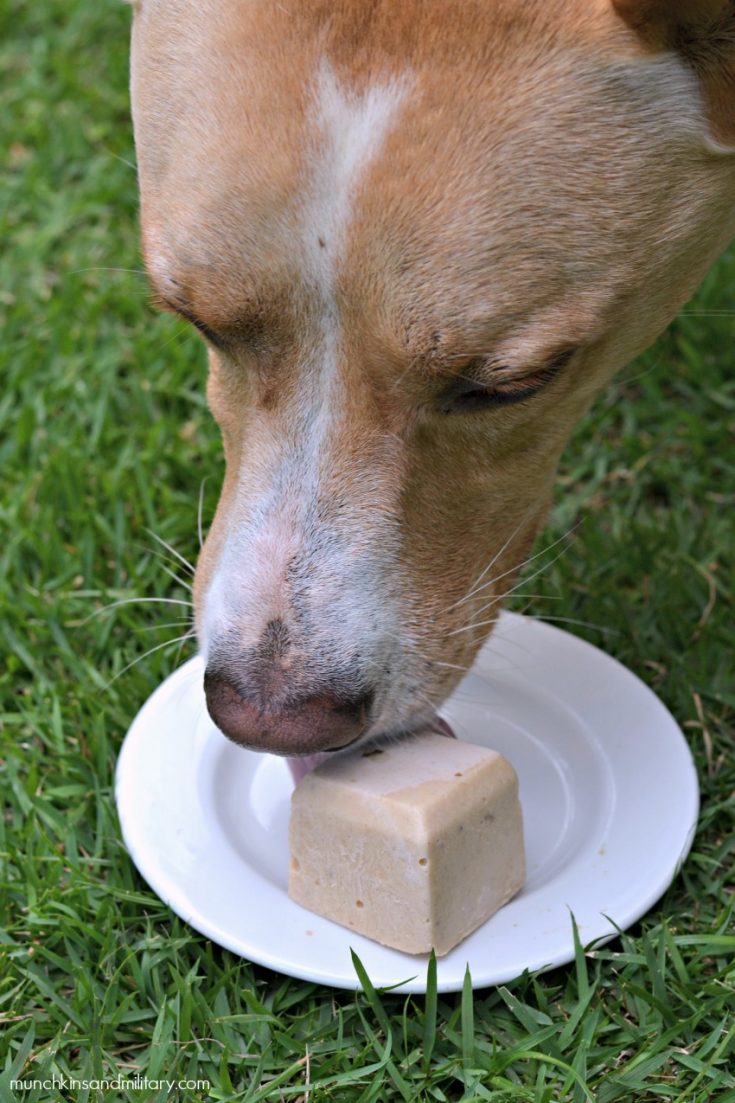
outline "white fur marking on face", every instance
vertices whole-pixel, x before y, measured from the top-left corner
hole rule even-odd
[[[335,286],[360,183],[382,146],[409,84],[407,79],[388,78],[358,93],[340,84],[328,63],[322,62],[314,84],[312,112],[305,129],[310,148],[299,203],[301,231],[297,249],[305,279],[316,289],[319,303],[318,329],[307,334],[297,410],[292,410],[293,438],[299,445],[275,450],[272,470],[263,470],[258,497],[252,499],[253,470],[241,470],[231,517],[241,517],[231,525],[205,598],[201,637],[204,656],[219,637],[234,629],[242,647],[254,646],[270,619],[289,616],[288,565],[293,558],[309,568],[311,607],[316,626],[311,639],[311,666],[318,669],[322,651],[352,653],[357,643],[374,658],[367,661],[365,675],[370,677],[396,627],[397,612],[389,608],[384,585],[390,574],[391,534],[367,533],[346,514],[343,538],[327,526],[314,528],[322,474],[340,461],[331,439],[339,427],[344,406],[339,374],[341,337]],[[248,503],[240,512],[237,499]]]
[[[323,290],[329,291],[351,214],[354,195],[362,175],[378,152],[407,90],[408,78],[391,78],[367,88],[361,95],[339,84],[330,65],[323,60],[316,79],[314,122],[321,139],[313,169],[313,182],[305,208],[304,229],[307,254],[316,272],[321,273]]]
[[[361,178],[382,147],[407,92],[410,80],[407,76],[387,78],[359,93],[339,83],[330,64],[323,59],[316,77],[314,93],[314,126],[318,134],[311,178],[302,207],[302,240],[308,272],[319,288],[322,303],[321,326],[323,344],[317,367],[315,394],[319,425],[314,427],[312,453],[314,464],[318,464],[323,440],[333,422],[338,396],[334,388],[338,372],[340,338],[338,309],[335,298],[335,283]]]

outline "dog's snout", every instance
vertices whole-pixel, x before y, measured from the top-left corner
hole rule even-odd
[[[246,687],[235,683],[225,672],[207,669],[204,680],[207,706],[210,716],[219,729],[234,742],[256,750],[288,756],[314,753],[343,747],[358,739],[368,727],[373,690],[350,699],[324,688],[318,692],[272,705],[249,695]]]

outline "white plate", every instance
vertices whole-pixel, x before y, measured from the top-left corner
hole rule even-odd
[[[527,881],[520,894],[446,956],[438,960],[438,990],[459,991],[468,962],[475,988],[508,981],[522,972],[565,964],[575,956],[570,913],[574,914],[582,943],[612,937],[642,916],[668,887],[691,845],[698,816],[698,784],[690,752],[677,723],[656,696],[626,668],[588,643],[542,622],[506,613],[470,672],[441,711],[460,737],[496,748],[512,763],[519,776],[526,837]],[[354,947],[375,986],[397,985],[396,992],[425,991],[427,957],[396,952],[301,908],[287,897],[288,844],[287,833],[291,779],[285,760],[240,749],[223,737],[210,721],[204,704],[201,659],[194,657],[167,679],[141,708],[124,741],[117,766],[116,796],[124,840],[138,869],[157,894],[191,926],[237,954],[281,972],[341,988],[360,988],[349,950]]]

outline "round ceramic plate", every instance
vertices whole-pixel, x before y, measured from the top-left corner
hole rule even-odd
[[[439,991],[460,990],[468,963],[475,988],[508,981],[525,969],[536,970],[568,963],[574,956],[572,913],[583,944],[612,937],[643,915],[668,887],[691,845],[698,816],[698,784],[690,752],[677,723],[656,696],[628,670],[595,647],[545,623],[506,613],[470,671],[441,711],[460,738],[497,748],[517,769],[525,828],[527,879],[521,893],[437,963]],[[157,894],[191,926],[237,954],[280,972],[342,988],[360,988],[349,950],[354,948],[375,986],[393,986],[400,992],[424,992],[428,957],[394,951],[304,909],[287,897],[289,804],[292,782],[285,759],[243,750],[227,740],[210,722],[204,702],[201,659],[194,657],[168,678],[144,705],[127,734],[117,763],[116,798],[125,843],[138,869]]]

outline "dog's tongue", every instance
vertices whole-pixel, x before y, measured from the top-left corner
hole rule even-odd
[[[291,774],[295,786],[309,773],[322,763],[328,760],[330,756],[328,752],[323,752],[312,755],[286,758]]]
[[[331,757],[331,752],[323,752],[312,755],[288,758],[287,762],[295,785],[299,783],[306,775]],[[446,720],[437,715],[431,723],[426,726],[426,731],[433,732],[451,738],[457,738]]]

